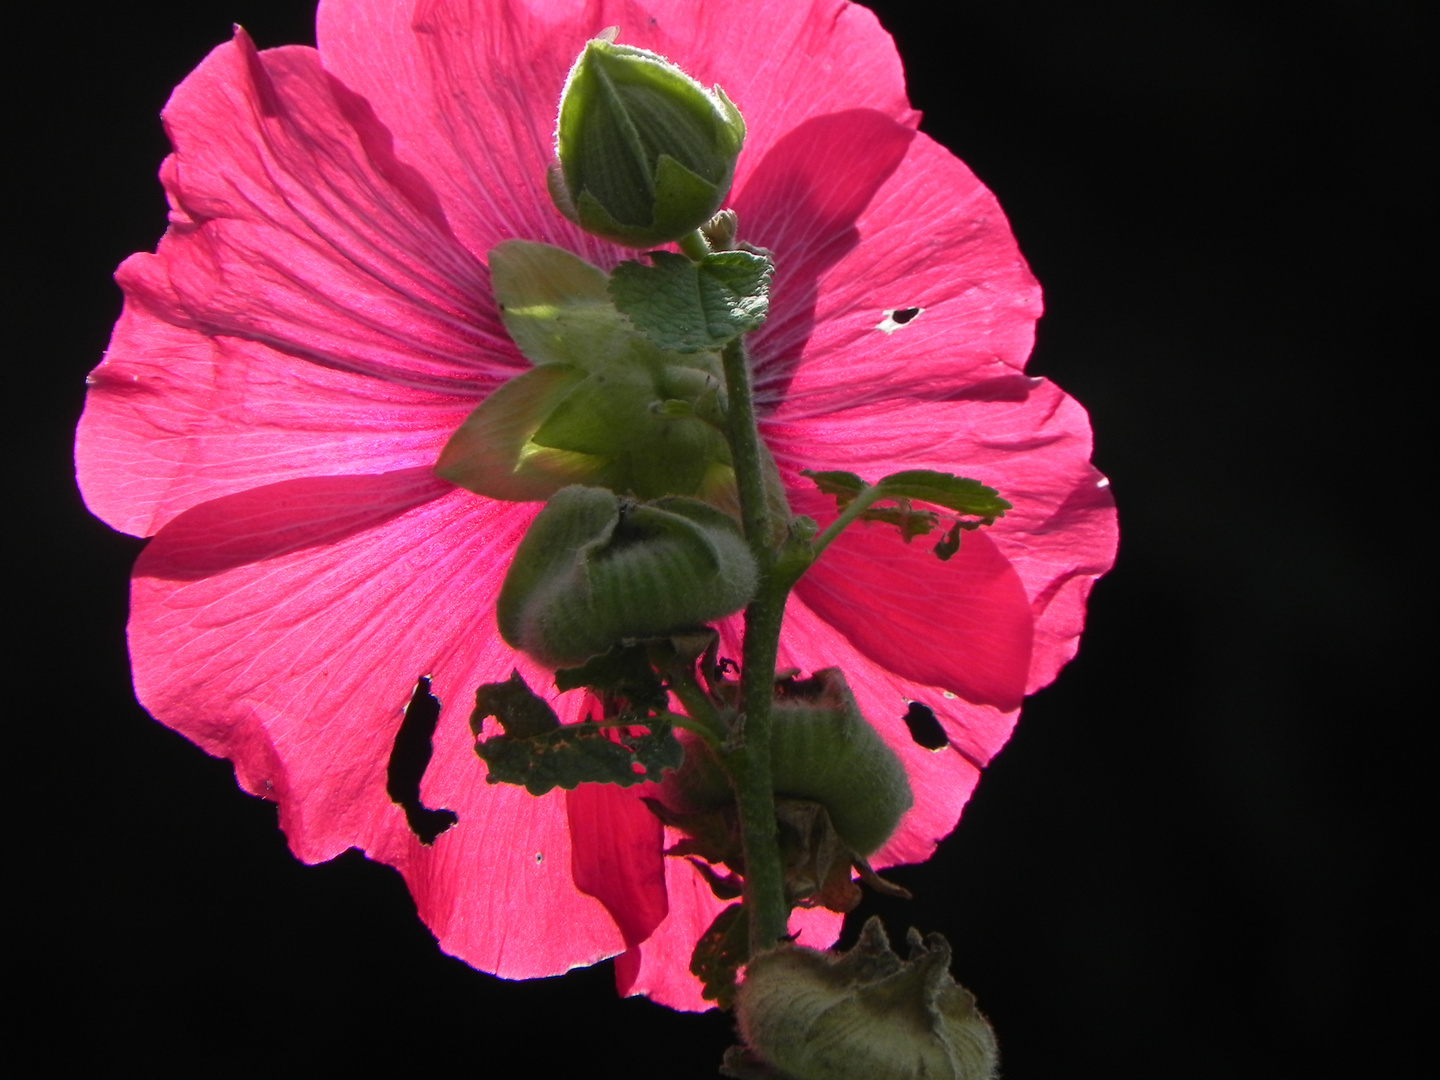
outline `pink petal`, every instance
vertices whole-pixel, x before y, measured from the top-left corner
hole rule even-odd
[[[490,502],[442,484],[422,469],[385,475],[294,480],[208,502],[176,517],[148,546],[135,568],[130,636],[137,697],[154,716],[215,754],[232,758],[242,787],[280,803],[280,822],[297,857],[319,862],[354,846],[402,871],[423,917],[447,950],[479,968],[512,978],[554,974],[619,952],[626,943],[602,903],[575,887],[566,803],[560,792],[536,799],[517,787],[486,784],[467,724],[476,685],[505,678],[514,662],[538,692],[549,687],[549,678],[499,644],[493,621],[493,602],[508,560],[535,508]],[[426,673],[443,707],[421,793],[427,806],[452,809],[460,821],[428,848],[419,843],[386,793],[386,769],[393,741],[415,681]],[[558,701],[562,717],[574,718],[579,699]]]
[[[1020,706],[1030,665],[1033,628],[1031,608],[1018,575],[984,531],[965,536],[959,552],[946,563],[929,553],[934,541],[922,538],[907,545],[892,526],[860,523],[844,531],[800,581],[795,594],[818,616],[839,629],[861,654],[906,680],[949,690],[971,702],[1009,711]],[[834,500],[814,492],[793,497],[794,509],[824,522],[834,518]]]
[[[668,913],[663,850],[663,825],[641,800],[638,791],[601,784],[583,784],[567,794],[566,801],[572,848],[572,876],[577,888],[601,901],[622,933],[627,949],[633,949],[648,938]]]
[[[483,265],[455,240],[429,184],[393,154],[390,135],[365,102],[324,72],[314,51],[296,46],[259,53],[239,30],[233,42],[215,49],[175,92],[162,115],[175,150],[161,171],[172,206],[171,227],[155,256],[136,256],[126,266],[122,284],[160,317],[211,336],[230,335],[258,341],[298,357],[406,385],[474,397],[524,366],[498,323]]]
[[[827,521],[833,518],[832,504],[816,500],[813,485],[790,472],[802,468],[851,470],[872,481],[903,468],[928,468],[968,475],[998,489],[1015,507],[978,537],[967,535],[958,558],[942,565],[929,555],[930,541],[917,539],[909,550],[914,561],[895,563],[889,589],[912,590],[916,581],[930,582],[929,596],[964,595],[969,587],[944,571],[967,558],[966,548],[988,543],[1014,570],[1033,618],[1033,645],[1020,686],[1028,694],[1048,683],[1075,652],[1090,586],[1113,562],[1117,536],[1113,500],[1104,480],[1089,462],[1091,444],[1088,418],[1078,404],[1046,380],[1009,373],[981,382],[958,394],[914,392],[886,403],[866,405],[820,417],[791,420],[788,401],[765,426],[767,440],[783,472],[791,475],[795,508]],[[990,701],[1008,710],[1020,702],[990,690],[974,697],[978,670],[999,674],[998,657],[981,669],[975,668],[972,644],[964,609],[939,605],[926,611],[935,621],[931,647],[920,646],[915,657],[891,656],[899,672],[978,701]],[[849,558],[852,528],[801,582],[801,594],[854,635],[858,629],[840,615],[851,581],[863,579],[863,569],[832,573],[826,566]],[[924,675],[914,666],[931,654],[939,664],[946,642],[967,644],[949,654],[950,675],[935,679],[936,667]],[[828,580],[834,600],[817,600],[811,589]],[[990,623],[987,640],[998,641],[1001,623]],[[1020,633],[1014,610],[1005,625]],[[879,557],[868,552],[860,558],[878,561]]]
[[[779,399],[784,378],[814,328],[820,279],[861,241],[856,224],[904,160],[916,135],[912,125],[901,124],[878,110],[854,109],[805,120],[773,143],[732,199],[746,239],[776,251],[777,268],[770,317],[750,344],[757,361],[757,391],[762,404]]]
[[[978,384],[1022,371],[1033,342],[1034,324],[1041,312],[1040,294],[995,198],[958,159],[923,134],[909,138],[903,163],[884,177],[873,198],[845,225],[849,241],[797,270],[779,254],[772,317],[755,340],[757,394],[763,406],[784,407],[790,416],[822,416],[869,402],[917,397],[930,401],[964,395]],[[859,150],[845,145],[845,132],[817,126],[812,154],[817,160],[854,160]],[[892,333],[878,329],[888,310],[922,307],[921,315]],[[895,142],[876,125],[871,127],[872,155]]]
[[[215,338],[165,322],[132,298],[117,324],[105,360],[91,373],[85,410],[76,437],[77,478],[91,510],[119,530],[149,536],[179,513],[205,501],[276,482],[308,476],[382,472],[431,465],[451,433],[475,402],[403,387],[293,358],[260,344],[231,337]]]
[[[318,39],[325,66],[368,100],[395,136],[398,154],[428,177],[456,233],[472,251],[483,252],[500,239],[520,237],[560,244],[607,266],[617,258],[614,250],[579,234],[550,207],[543,173],[552,156],[555,113],[566,72],[588,38],[610,25],[621,26],[621,42],[655,50],[680,64],[704,84],[719,83],[743,111],[749,129],[737,173],[737,192],[773,141],[807,117],[864,107],[913,124],[895,47],[867,9],[838,0],[786,4],[746,0],[720,5],[668,0],[643,5],[624,1],[506,0],[481,6],[459,0],[403,4],[382,0],[323,0],[318,13]]]

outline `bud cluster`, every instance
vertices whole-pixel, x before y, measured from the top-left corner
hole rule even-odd
[[[503,641],[555,671],[559,690],[584,689],[600,713],[568,725],[519,675],[479,687],[471,723],[490,783],[520,784],[536,795],[592,783],[651,784],[653,813],[683,836],[667,853],[690,858],[718,897],[728,901],[698,944],[690,962],[707,998],[735,1006],[746,1047],[726,1058],[731,1075],[799,1080],[989,1080],[995,1068],[994,1038],[970,995],[949,977],[949,944],[911,932],[909,960],[897,958],[874,919],[847,955],[775,945],[795,905],[849,912],[860,900],[858,880],[892,896],[909,894],[875,875],[866,859],[883,848],[915,801],[904,764],[863,715],[840,669],[776,673],[780,626],[789,590],[840,531],[857,521],[898,528],[906,542],[950,523],[934,553],[946,560],[959,550],[960,532],[987,526],[1010,505],[976,480],[914,469],[869,482],[850,472],[801,472],[836,500],[837,519],[825,529],[791,514],[777,470],[759,436],[744,339],[767,319],[775,265],[770,253],[738,239],[738,218],[720,209],[734,176],[746,124],[720,87],[707,88],[653,52],[617,44],[609,31],[587,44],[568,75],[559,109],[549,190],[559,212],[593,235],[634,249],[676,244],[621,263],[610,274],[563,249],[515,238],[488,252],[495,299],[506,330],[531,367],[487,397],[448,441],[436,466],[438,475],[487,498],[545,502],[519,545],[498,597],[495,615]],[[719,654],[721,632],[709,624],[746,610],[745,669]]]

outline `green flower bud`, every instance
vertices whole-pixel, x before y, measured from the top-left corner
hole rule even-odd
[[[825,806],[836,833],[856,855],[869,856],[887,841],[914,800],[903,764],[861,714],[839,668],[818,671],[811,679],[781,681],[773,706],[771,748],[773,786],[777,797],[808,800]],[[688,743],[685,766],[667,780],[666,799],[680,812],[702,812],[730,804],[734,796],[712,751],[697,741],[692,748]]]
[[[649,504],[622,500],[607,489],[573,486],[558,491],[536,518],[518,548],[497,602],[497,621],[504,641],[552,667],[576,665],[625,639],[658,637],[739,611],[753,595],[757,578],[754,561],[732,518],[707,504],[688,498],[665,498]]]
[[[861,714],[839,668],[828,668],[815,673],[811,679],[781,684],[772,712],[772,773],[776,794],[812,800],[825,806],[837,833],[859,855],[869,855],[884,844],[914,801],[903,764]]]
[[[974,997],[949,975],[950,946],[941,935],[909,933],[910,958],[903,962],[892,950],[877,917],[867,921],[856,947],[843,955],[786,945],[762,954],[750,962],[736,1001],[737,1024],[749,1051],[731,1052],[726,1059],[728,1075],[776,1075],[764,1065],[794,1080],[992,1080],[996,1073],[997,1053],[993,1031],[975,1007]]]
[[[550,192],[561,212],[591,233],[627,246],[645,248],[673,241],[706,223],[716,212],[730,187],[746,128],[740,114],[718,86],[712,92],[657,54],[598,38],[588,42],[570,72],[561,98],[556,135],[557,168],[550,173]]]

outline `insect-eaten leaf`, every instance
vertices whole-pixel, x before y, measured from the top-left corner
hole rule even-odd
[[[556,687],[563,692],[583,687],[588,688],[604,699],[622,698],[627,706],[624,713],[638,715],[663,711],[668,703],[663,683],[650,664],[646,644],[616,645],[606,652],[591,658],[579,666],[559,669],[556,673]]]
[[[488,767],[487,783],[516,783],[537,797],[559,787],[570,790],[582,783],[613,783],[624,787],[659,778],[661,770],[678,768],[683,759],[683,748],[666,722],[646,720],[647,734],[635,735],[588,720],[578,724],[562,725],[548,704],[532,692],[516,671],[506,683],[484,684],[477,691],[477,704],[471,718],[471,729],[478,737],[488,716],[499,718],[504,734],[476,742],[476,751]]]
[[[737,989],[737,972],[749,958],[749,925],[748,914],[741,903],[730,905],[719,913],[696,945],[690,963],[690,972],[702,981],[702,997],[706,1000],[714,1001],[723,1009],[731,1009]]]
[[[1012,507],[997,491],[975,480],[931,470],[907,470],[888,476],[871,485],[852,472],[802,470],[802,475],[811,479],[822,493],[832,495],[842,513],[855,499],[865,495],[873,502],[858,514],[858,520],[881,522],[895,526],[907,543],[916,536],[928,534],[950,516],[935,511],[914,508],[912,499],[940,507],[957,515],[934,549],[934,554],[944,562],[959,552],[961,530],[971,530],[990,525]]]
[[[608,291],[616,307],[659,348],[680,353],[693,353],[720,349],[733,339],[760,326],[768,312],[769,287],[774,266],[767,257],[744,251],[713,252],[698,263],[672,252],[650,251],[651,266],[634,260],[620,263],[612,274]]]

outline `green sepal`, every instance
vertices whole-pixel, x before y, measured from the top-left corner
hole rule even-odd
[[[447,443],[436,466],[438,476],[486,497],[518,501],[541,501],[570,483],[603,486],[644,499],[671,495],[699,496],[723,506],[734,499],[729,446],[722,432],[726,407],[720,361],[713,352],[678,354],[660,350],[616,310],[608,295],[606,274],[570,253],[545,244],[506,240],[489,252],[492,282],[505,326],[534,368],[505,383],[480,403]]]
[[[533,439],[551,414],[588,377],[582,369],[571,365],[547,364],[529,370],[500,386],[473,411],[447,441],[433,471],[441,478],[486,497],[511,501],[538,501],[571,484],[596,482],[610,469],[610,460],[571,450],[539,445]]]
[[[738,989],[737,976],[739,969],[749,960],[749,916],[743,904],[737,903],[728,906],[717,915],[698,942],[692,954],[689,970],[702,982],[702,999],[716,1002],[721,1009],[731,1009]]]
[[[773,266],[769,258],[744,251],[713,252],[698,263],[672,252],[654,251],[649,267],[637,261],[621,262],[611,276],[609,291],[616,307],[659,348],[672,352],[689,353],[718,350],[735,337],[758,328],[766,317]]]
[[[505,329],[531,364],[567,364],[590,370],[628,358],[639,337],[626,319],[616,311],[608,295],[608,277],[603,271],[568,251],[548,244],[509,239],[489,250],[487,257],[495,297]]]
[[[531,691],[517,671],[505,682],[479,686],[470,725],[478,739],[486,717],[497,716],[505,733],[476,743],[476,753],[487,763],[487,782],[521,785],[532,795],[543,795],[557,787],[569,790],[582,783],[609,783],[626,786],[659,779],[662,770],[679,768],[683,761],[684,750],[668,724],[647,719],[648,734],[636,736],[620,732],[617,743],[611,736],[611,730],[589,721],[563,726],[549,705]]]
[[[617,365],[583,379],[556,405],[530,439],[539,446],[581,455],[600,463],[586,482],[649,499],[671,494],[697,494],[713,465],[730,465],[730,450],[719,429],[696,416],[692,405],[686,414],[662,407],[673,399],[664,383],[669,367],[656,372],[641,367]]]

